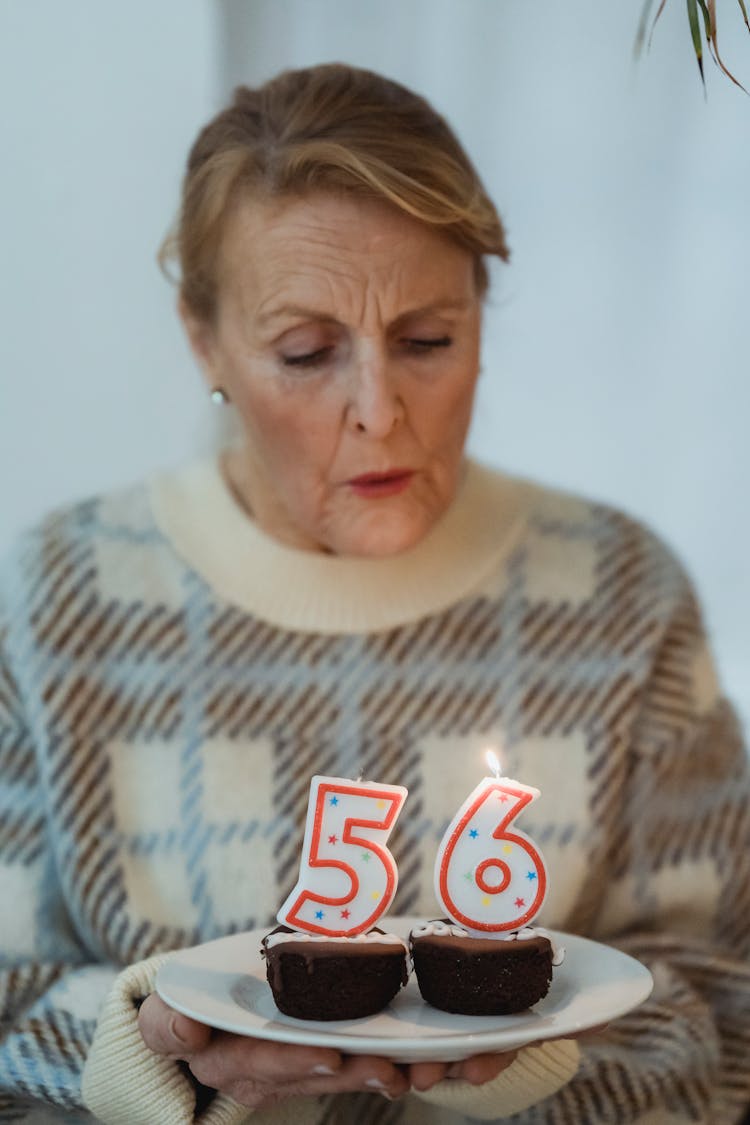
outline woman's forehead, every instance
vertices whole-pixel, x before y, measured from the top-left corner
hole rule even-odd
[[[223,242],[219,292],[233,290],[266,321],[282,308],[307,307],[319,309],[323,315],[333,315],[337,302],[355,295],[361,299],[363,290],[389,291],[395,300],[420,308],[439,304],[456,306],[469,303],[474,295],[472,255],[440,232],[386,204],[356,197],[317,195],[289,201],[243,201],[229,219]]]

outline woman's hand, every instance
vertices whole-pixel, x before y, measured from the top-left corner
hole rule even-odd
[[[139,1013],[139,1027],[146,1045],[155,1053],[186,1062],[197,1081],[230,1097],[240,1104],[253,1108],[265,1107],[286,1097],[362,1091],[376,1092],[395,1099],[409,1090],[409,1081],[396,1065],[383,1058],[364,1056],[344,1056],[332,1049],[282,1044],[214,1030],[174,1011],[153,992],[144,1002]]]
[[[480,1054],[455,1063],[419,1062],[401,1068],[387,1059],[371,1056],[344,1056],[331,1049],[282,1044],[216,1031],[172,1010],[154,993],[147,998],[140,1009],[139,1026],[146,1045],[155,1053],[186,1062],[197,1081],[206,1086],[220,1091],[241,1104],[253,1108],[263,1107],[289,1096],[369,1091],[394,1099],[410,1090],[426,1091],[444,1079],[460,1079],[477,1086],[491,1081],[515,1061],[518,1051]],[[606,1024],[570,1037],[582,1038],[599,1033]]]

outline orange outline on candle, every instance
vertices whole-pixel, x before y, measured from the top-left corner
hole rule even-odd
[[[397,887],[397,870],[395,860],[391,852],[381,844],[352,835],[351,828],[356,827],[390,830],[405,803],[407,793],[395,793],[391,790],[360,787],[356,785],[340,786],[323,783],[318,788],[310,846],[309,868],[334,867],[346,872],[351,881],[350,894],[340,898],[317,895],[306,889],[302,891],[285,915],[289,925],[298,927],[305,931],[333,937],[350,937],[366,931],[389,907]],[[346,817],[341,838],[343,842],[359,846],[376,853],[386,872],[386,889],[380,902],[364,922],[350,929],[333,929],[300,920],[299,913],[307,901],[333,906],[343,906],[353,901],[359,890],[359,879],[355,869],[343,861],[319,859],[318,855],[325,804],[329,794],[360,796],[387,801],[390,807],[383,820],[364,820]]]
[[[442,856],[440,867],[439,885],[444,908],[454,920],[472,929],[490,932],[504,932],[518,929],[527,924],[539,911],[546,893],[546,867],[539,852],[525,835],[505,832],[506,827],[536,798],[531,793],[492,781],[468,807],[451,834]],[[537,892],[531,906],[518,918],[503,924],[489,923],[470,918],[458,910],[449,893],[447,883],[448,867],[456,845],[468,823],[494,792],[509,794],[519,800],[511,807],[493,832],[493,838],[506,840],[519,845],[529,856],[537,872]],[[489,862],[502,867],[507,867],[503,860],[484,860],[476,870],[481,872]],[[487,888],[487,893],[498,893],[506,888],[510,880],[510,876],[498,889]],[[475,872],[475,879],[480,889],[484,889]]]

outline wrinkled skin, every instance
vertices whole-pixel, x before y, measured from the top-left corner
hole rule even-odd
[[[181,309],[191,346],[209,386],[224,389],[241,424],[243,443],[224,458],[223,472],[238,499],[262,529],[277,540],[300,549],[371,558],[405,551],[420,541],[449,507],[460,482],[479,366],[481,311],[472,255],[441,233],[382,203],[315,194],[301,199],[266,202],[243,200],[228,218],[220,261],[217,312],[210,324]],[[358,476],[405,471],[404,488],[366,491],[356,486]]]

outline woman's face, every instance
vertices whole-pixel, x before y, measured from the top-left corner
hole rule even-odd
[[[436,231],[385,204],[318,193],[300,200],[270,203],[244,202],[229,219],[220,258],[218,312],[211,326],[184,316],[191,342],[210,384],[224,389],[240,416],[245,445],[228,455],[224,469],[235,492],[261,527],[285,544],[344,555],[381,556],[403,551],[420,541],[451,503],[457,489],[478,371],[481,311],[471,254]]]

